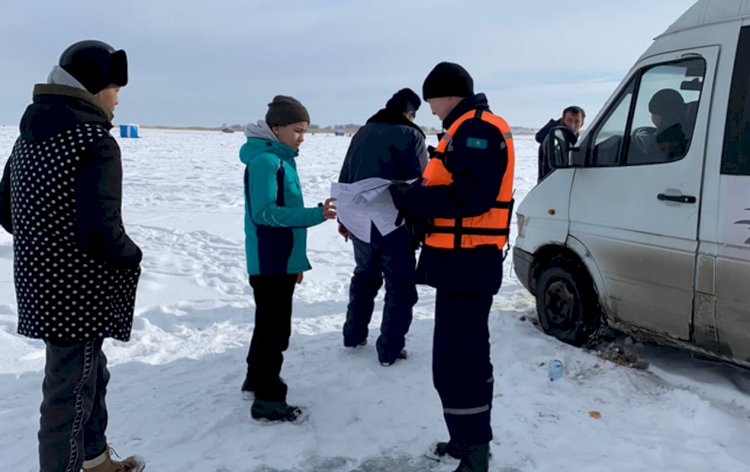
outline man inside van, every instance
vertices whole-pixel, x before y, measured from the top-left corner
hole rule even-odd
[[[548,142],[546,140],[553,128],[562,126],[566,127],[570,132],[564,133],[569,146],[576,143],[585,119],[585,112],[581,107],[575,106],[570,106],[564,109],[561,119],[556,120],[552,119],[542,128],[539,130],[535,136],[536,141],[540,144],[538,152],[538,182],[541,182],[553,170],[550,164],[550,157],[547,152]]]
[[[684,155],[687,147],[687,140],[685,134],[684,125],[686,110],[686,106],[682,95],[674,89],[667,88],[658,91],[652,96],[648,106],[652,121],[656,127],[655,134],[655,144],[659,152],[671,159],[675,159]]]

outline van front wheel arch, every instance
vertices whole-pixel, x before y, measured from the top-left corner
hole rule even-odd
[[[564,342],[577,346],[585,344],[597,330],[601,322],[601,315],[596,293],[593,287],[593,283],[586,269],[579,262],[560,256],[551,259],[547,265],[540,272],[536,289],[537,314],[541,325],[545,333],[553,336]]]

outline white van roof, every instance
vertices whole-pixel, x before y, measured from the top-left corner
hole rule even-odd
[[[661,36],[706,25],[730,21],[746,17],[750,17],[750,0],[699,0],[687,10],[671,25],[666,30]]]

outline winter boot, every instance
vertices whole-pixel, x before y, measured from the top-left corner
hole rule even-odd
[[[403,359],[407,359],[408,355],[407,351],[403,348],[395,357],[391,358],[381,358],[380,361],[381,365],[385,367],[391,366],[399,360]]]
[[[458,467],[454,472],[488,472],[489,468],[489,444],[481,444],[479,445],[464,445],[460,446],[461,460]]]
[[[425,453],[425,457],[437,461],[455,460],[457,461],[461,459],[459,447],[456,443],[452,441],[446,442],[438,442],[432,445],[429,450]]]
[[[309,414],[307,408],[289,405],[284,401],[268,401],[260,400],[256,398],[251,408],[251,416],[253,419],[263,423],[272,423],[289,422],[298,424],[304,421]]]
[[[116,461],[111,458],[111,453],[117,456],[116,452],[108,447],[104,452],[97,457],[83,462],[83,472],[142,472],[145,468],[145,460],[139,456],[131,456],[121,461]]]
[[[348,341],[346,338],[344,341],[344,346],[348,348],[355,348],[353,349],[367,345],[367,338],[363,339],[364,340],[353,342],[355,341]]]

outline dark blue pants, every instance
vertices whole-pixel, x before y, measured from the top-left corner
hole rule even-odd
[[[470,294],[453,292],[439,288],[436,292],[435,325],[433,344],[433,382],[442,402],[445,420],[448,428],[451,440],[464,445],[488,444],[492,437],[490,421],[493,393],[493,367],[490,361],[490,352],[488,319],[493,297],[492,293]]]
[[[256,305],[254,330],[247,358],[247,381],[254,386],[256,399],[267,401],[286,401],[287,386],[280,377],[283,361],[283,352],[288,348],[291,331],[292,301],[297,277],[295,273],[288,275],[255,275],[249,277]]]
[[[417,293],[415,283],[415,247],[412,235],[404,226],[383,237],[373,226],[371,242],[366,243],[352,237],[356,266],[350,283],[349,300],[343,334],[345,346],[355,346],[367,338],[369,325],[374,309],[374,300],[385,279],[385,300],[380,335],[377,341],[377,350],[381,362],[394,360],[405,344],[405,337],[412,320],[412,309],[417,301]]]
[[[107,359],[101,349],[102,339],[73,345],[59,345],[46,342],[46,354],[45,375],[43,383],[43,399],[40,410],[39,451],[41,472],[80,472],[83,461],[97,457],[106,449],[106,439],[105,432],[108,420],[105,398],[110,375],[106,367]]]

